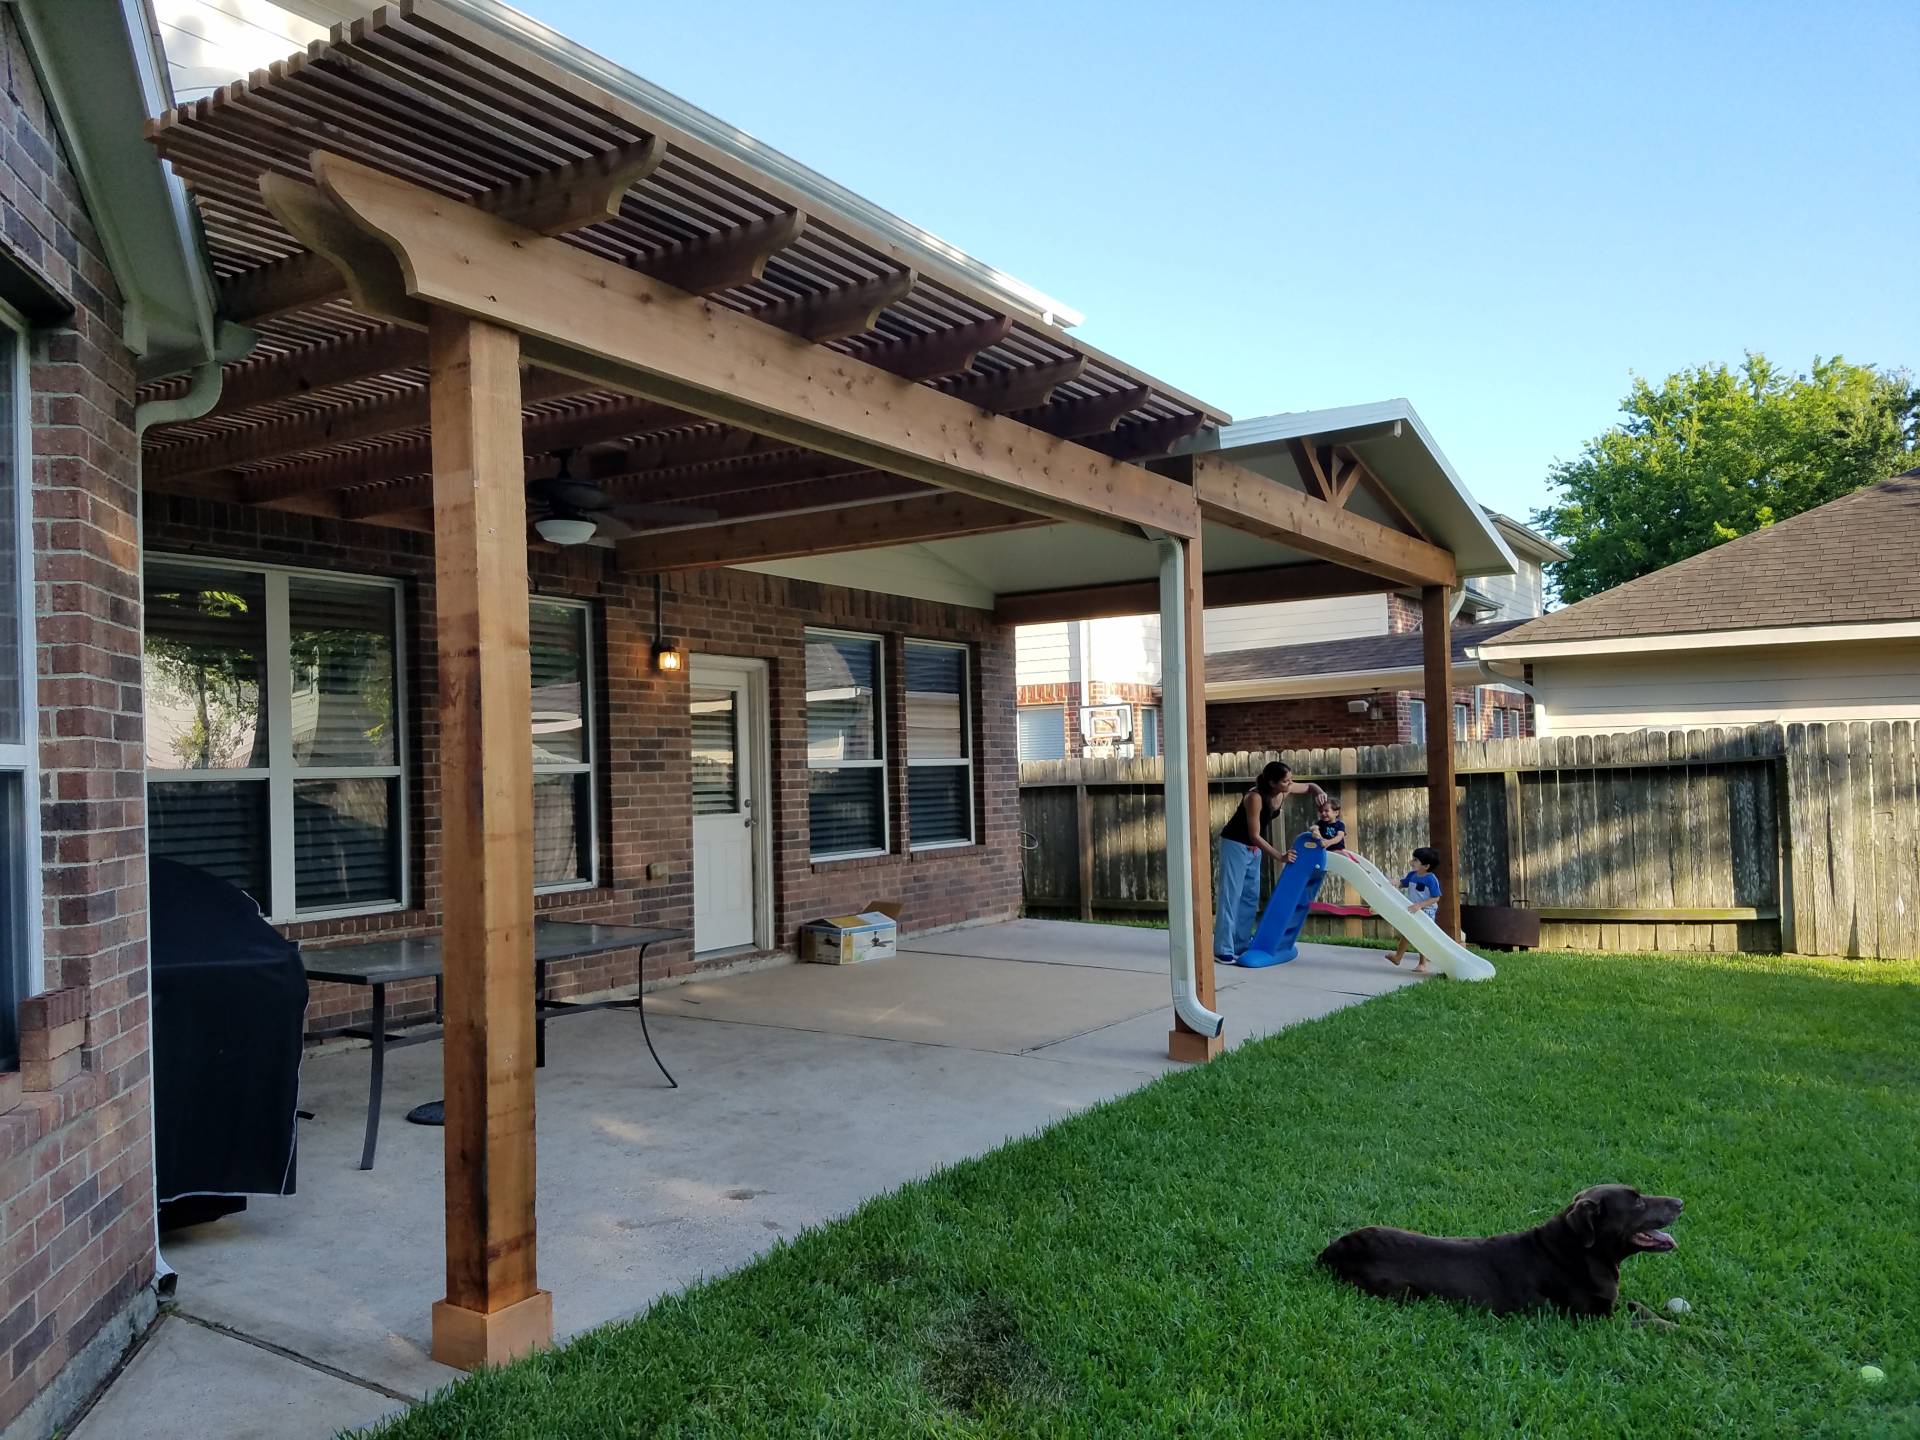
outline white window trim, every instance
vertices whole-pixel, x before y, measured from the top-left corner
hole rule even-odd
[[[595,677],[596,637],[592,604],[572,598],[536,594],[529,596],[529,605],[539,604],[578,611],[582,616],[582,706],[584,762],[533,764],[533,776],[588,775],[588,864],[586,877],[534,886],[536,895],[558,894],[596,889],[599,884],[600,837],[598,827],[599,777],[597,770],[597,737],[595,727],[597,688]]]
[[[878,769],[881,775],[880,811],[881,841],[880,847],[845,851],[813,852],[809,844],[809,855],[811,863],[826,863],[883,856],[891,853],[892,838],[890,821],[891,799],[889,765],[892,737],[886,708],[887,690],[887,647],[884,637],[873,633],[810,626],[803,629],[803,647],[814,637],[852,639],[872,643],[876,648],[875,721],[878,755],[873,759],[861,761],[843,760],[831,765],[815,766],[809,753],[807,770]],[[805,654],[803,648],[802,663],[804,689]]]
[[[903,737],[909,775],[909,808],[911,804],[911,771],[916,768],[963,768],[967,771],[966,792],[967,833],[965,838],[921,843],[912,841],[909,827],[910,851],[919,852],[973,847],[977,843],[976,808],[973,762],[973,709],[971,701],[971,654],[968,646],[960,643],[907,638],[904,645],[959,651],[961,658],[961,738],[964,754],[960,757],[918,760],[912,758],[909,737]]]
[[[18,562],[16,607],[20,743],[0,746],[0,769],[20,775],[20,842],[21,958],[18,1001],[45,988],[38,742],[38,637],[32,495],[33,491],[30,326],[15,310],[0,301],[0,322],[13,336],[12,373],[14,497],[14,517]]]
[[[1414,698],[1408,701],[1408,716],[1410,737],[1417,728],[1417,735],[1409,743],[1425,744],[1427,739],[1427,725],[1426,704],[1424,699]]]
[[[399,912],[411,904],[409,769],[406,711],[408,666],[404,617],[404,583],[397,579],[251,561],[156,552],[143,557],[142,590],[150,565],[260,574],[263,578],[266,615],[266,692],[262,701],[270,737],[267,767],[145,771],[148,784],[188,784],[264,778],[267,786],[271,903],[265,907],[270,924],[287,924]],[[393,594],[395,762],[378,766],[297,766],[291,754],[291,668],[288,581],[294,577],[386,589]],[[398,899],[371,905],[297,908],[293,810],[295,780],[396,779],[397,783]],[[143,598],[142,650],[145,639]]]

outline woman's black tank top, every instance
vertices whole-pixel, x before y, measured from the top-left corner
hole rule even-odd
[[[1243,845],[1253,846],[1254,838],[1249,834],[1243,797],[1242,801],[1221,831],[1221,838],[1235,841]],[[1278,813],[1279,805],[1274,797],[1261,795],[1261,808],[1260,831],[1263,838],[1267,835],[1273,820]],[[1260,794],[1257,787],[1247,794]]]

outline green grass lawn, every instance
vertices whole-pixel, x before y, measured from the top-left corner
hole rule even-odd
[[[1504,956],[1496,982],[1415,986],[1253,1045],[877,1200],[752,1264],[549,1354],[459,1383],[379,1432],[390,1437],[1017,1435],[1078,1436],[1920,1436],[1920,966],[1740,957]],[[1537,1223],[1585,1184],[1615,1180],[1686,1198],[1676,1253],[1629,1260],[1621,1293],[1657,1307],[1678,1294],[1694,1306],[1675,1331],[1545,1316],[1501,1318],[1437,1303],[1383,1303],[1338,1285],[1309,1264],[1319,1247],[1349,1227],[1380,1221],[1445,1233],[1490,1233]],[[1863,1362],[1887,1371],[1873,1388],[1856,1376]]]

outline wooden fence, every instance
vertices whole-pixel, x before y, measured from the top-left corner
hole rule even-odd
[[[1543,945],[1596,950],[1747,950],[1896,958],[1920,955],[1920,790],[1912,721],[1753,727],[1489,741],[1457,744],[1463,903],[1525,905],[1542,915]],[[1163,913],[1166,903],[1161,762],[1157,759],[1028,762],[1020,768],[1025,892],[1029,909],[1086,915]],[[1425,754],[1421,745],[1210,755],[1212,824],[1216,832],[1265,762],[1279,757],[1341,798],[1352,847],[1394,870],[1426,836]],[[1277,836],[1298,834],[1312,819],[1308,803],[1293,799],[1275,828]],[[1322,898],[1340,901],[1339,882],[1330,881]]]

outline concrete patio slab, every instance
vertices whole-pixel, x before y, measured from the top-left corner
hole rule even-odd
[[[960,956],[1143,971],[1164,976],[1168,966],[1168,943],[1165,929],[1117,925],[1089,925],[1073,922],[1025,919],[1004,923],[955,929],[905,939],[901,949],[915,954]]]
[[[660,993],[653,1013],[1010,1053],[1015,1053],[1130,1017],[1166,1000],[1164,935],[1159,973],[1068,963],[1067,941],[1056,945],[1058,963],[1031,963],[961,954],[903,953],[891,959],[852,966],[797,965],[685,984]]]
[[[562,1335],[639,1312],[660,1295],[743,1264],[781,1239],[845,1213],[870,1197],[1133,1089],[1167,1071],[1166,932],[1057,922],[1023,922],[914,938],[898,958],[850,968],[796,965],[692,982],[648,996],[654,1039],[681,1086],[671,1090],[650,1061],[632,1012],[600,1012],[555,1024],[538,1086],[540,1269]],[[357,1170],[369,1066],[364,1049],[310,1056],[303,1071],[299,1194],[253,1201],[247,1212],[165,1238],[182,1313],[339,1372],[311,1393],[339,1401],[325,1425],[365,1424],[368,1394],[347,1380],[419,1396],[458,1377],[427,1356],[429,1304],[443,1293],[442,1131],[404,1124],[406,1110],[441,1093],[439,1046],[390,1052],[377,1168]],[[1233,1044],[1416,981],[1370,952],[1315,945],[1290,965],[1263,971],[1216,970]],[[131,1366],[106,1399],[148,1419],[148,1429],[118,1433],[249,1434],[209,1427],[189,1386],[148,1366]],[[256,1353],[227,1360],[239,1406],[281,1358],[223,1335],[212,1338]]]
[[[224,1440],[329,1440],[343,1428],[366,1426],[405,1407],[402,1402],[244,1341],[179,1318],[164,1318],[114,1384],[73,1431],[73,1440],[205,1440],[216,1435]]]

